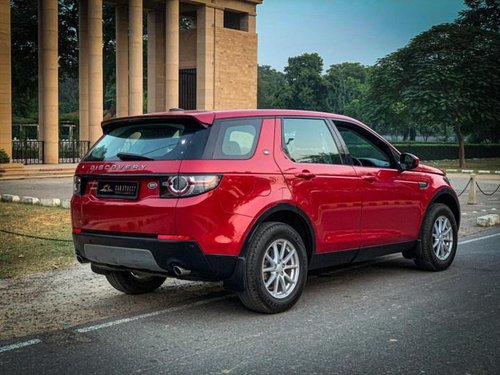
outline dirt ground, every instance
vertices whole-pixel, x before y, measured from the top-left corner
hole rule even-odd
[[[137,313],[143,313],[179,305],[197,298],[222,291],[221,283],[209,283],[191,282],[169,279],[157,292],[146,295],[132,296],[122,294],[112,288],[103,276],[93,274],[88,265],[78,265],[67,270],[59,270],[42,273],[33,274],[20,279],[8,279],[0,280],[0,341],[21,337],[27,337],[44,332],[67,332],[61,330],[90,322]],[[467,192],[460,197],[462,209],[462,224],[459,234],[461,238],[478,233],[486,229],[476,226],[476,217],[489,213],[500,213],[500,192],[490,197],[478,194],[478,205],[467,205]],[[461,186],[465,186],[467,179],[462,176],[450,176],[450,179],[460,179]],[[499,184],[495,179],[490,185],[482,185],[491,190]]]

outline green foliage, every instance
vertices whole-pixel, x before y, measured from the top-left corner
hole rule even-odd
[[[260,108],[275,109],[286,108],[288,99],[290,95],[290,91],[284,73],[276,71],[269,66],[258,66],[258,90],[257,94],[258,100],[257,107]]]
[[[359,63],[347,63],[331,65],[327,72],[325,78],[329,85],[328,96],[328,106],[331,111],[344,115],[350,106],[350,112],[360,112],[359,103],[360,105],[360,99],[366,91],[367,72],[365,67]]]
[[[327,103],[327,99],[328,86],[322,74],[323,66],[323,59],[316,53],[306,53],[296,57],[292,57],[288,59],[288,64],[285,68],[285,76],[290,92],[286,102],[289,108],[319,111],[324,111],[328,109]]]
[[[4,149],[0,149],[0,164],[6,163],[10,163],[10,159],[9,157]]]
[[[395,147],[402,152],[408,152],[416,155],[423,160],[435,160],[456,159],[459,151],[459,145],[447,143],[446,144],[430,143],[394,143]],[[465,144],[465,152],[468,158],[492,158],[500,156],[500,144]]]

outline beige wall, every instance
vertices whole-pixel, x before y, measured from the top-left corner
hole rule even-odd
[[[217,27],[215,33],[215,109],[254,109],[257,105],[257,34],[241,31]]]

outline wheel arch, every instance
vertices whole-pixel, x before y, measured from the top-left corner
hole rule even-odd
[[[293,205],[285,203],[280,203],[269,208],[260,215],[251,228],[246,237],[239,256],[245,256],[249,244],[256,232],[258,228],[262,223],[269,222],[280,222],[291,226],[301,237],[305,245],[309,264],[315,248],[315,235],[313,226],[308,217],[301,209]]]
[[[431,206],[436,203],[440,203],[445,205],[449,207],[453,214],[455,218],[457,224],[457,228],[459,228],[461,219],[460,209],[460,205],[457,197],[455,193],[452,189],[444,188],[440,190],[433,196],[428,205],[424,217],[426,216]]]

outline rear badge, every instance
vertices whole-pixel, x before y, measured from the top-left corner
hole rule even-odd
[[[158,183],[154,182],[149,182],[147,185],[148,188],[151,189],[156,189],[158,187]]]

